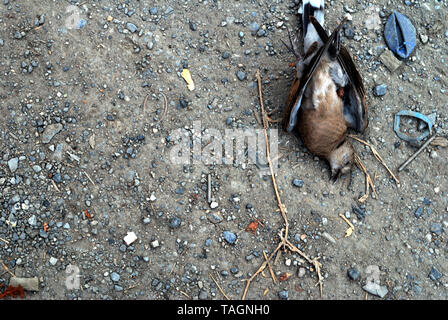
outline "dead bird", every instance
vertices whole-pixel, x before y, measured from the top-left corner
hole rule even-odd
[[[323,27],[324,21],[324,0],[303,0],[301,10],[302,15],[304,56],[300,53],[297,44],[290,38],[290,46],[286,45],[294,54],[297,58],[296,69],[297,73],[290,90],[283,115],[283,129],[288,132],[297,131],[304,144],[310,152],[327,160],[331,169],[331,179],[335,182],[341,174],[349,173],[354,160],[354,151],[352,145],[347,137],[347,130],[350,128],[363,133],[368,124],[367,109],[365,98],[365,89],[360,75],[347,49],[340,42],[340,31],[347,19],[346,17],[334,30],[330,37]]]

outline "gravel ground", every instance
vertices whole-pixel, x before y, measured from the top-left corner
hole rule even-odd
[[[255,74],[260,69],[266,107],[279,119],[295,70],[289,64],[295,60],[280,40],[288,41],[287,28],[297,29],[299,1],[210,1],[59,1],[1,0],[0,7],[0,209],[0,259],[9,272],[0,267],[0,282],[8,286],[12,273],[19,277],[38,277],[39,291],[28,291],[25,299],[224,299],[216,283],[234,300],[242,297],[246,279],[264,262],[263,249],[269,255],[279,242],[278,234],[283,225],[269,176],[260,176],[256,165],[195,164],[179,166],[170,162],[170,153],[177,143],[172,137],[174,130],[184,127],[191,135],[194,121],[201,121],[201,129],[260,129],[260,112]],[[355,167],[349,189],[347,178],[330,185],[328,165],[307,152],[295,136],[279,131],[279,167],[277,177],[282,199],[288,209],[289,239],[306,254],[322,263],[323,299],[366,299],[365,285],[377,279],[383,299],[446,299],[448,294],[447,240],[448,218],[447,148],[430,146],[399,175],[402,185],[399,189],[367,147],[355,142],[355,148],[373,178],[378,196],[360,204],[355,201],[365,193],[364,173]],[[344,39],[365,79],[370,123],[362,138],[371,142],[394,171],[418,148],[399,139],[393,130],[394,115],[402,109],[437,115],[436,130],[445,137],[448,129],[447,53],[448,49],[447,1],[363,1],[327,2],[326,27],[333,28],[347,11],[352,17],[343,30]],[[274,284],[267,270],[251,283],[247,299],[320,299],[316,273],[303,258],[290,252],[281,252],[272,266],[275,274],[283,280]],[[393,9],[405,14],[417,28],[417,46],[408,60],[393,59],[389,70],[382,61],[388,52],[383,36],[384,24]],[[190,92],[180,72],[189,68],[196,88]],[[353,235],[344,237],[348,224],[338,215],[343,214],[355,225]],[[133,231],[138,239],[128,245],[123,238]],[[252,221],[261,221],[254,233],[245,230]],[[418,131],[416,122],[404,121],[408,131]],[[212,203],[208,203],[208,179],[210,174]],[[368,299],[382,299],[370,293]]]

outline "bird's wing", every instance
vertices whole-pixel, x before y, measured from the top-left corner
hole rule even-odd
[[[349,78],[349,82],[344,88],[344,116],[348,126],[359,132],[363,132],[368,123],[366,100],[366,94],[362,79],[362,78],[355,65],[348,50],[345,46],[340,46],[337,51],[337,60]],[[311,17],[311,22],[324,43],[329,38],[326,32],[317,20]]]
[[[297,121],[298,112],[301,106],[303,95],[311,78],[312,78],[313,74],[320,62],[323,56],[328,50],[328,49],[333,42],[337,34],[340,30],[347,19],[345,18],[335,29],[332,34],[328,37],[327,41],[324,41],[324,45],[320,47],[309,63],[305,68],[302,77],[297,85],[293,85],[291,89],[289,94],[288,101],[294,101],[294,104],[291,103],[286,105],[285,112],[286,117],[284,117],[283,125],[284,131],[291,132],[296,125]]]

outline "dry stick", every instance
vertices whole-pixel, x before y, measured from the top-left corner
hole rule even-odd
[[[286,214],[285,208],[281,201],[276,182],[272,162],[270,156],[269,142],[267,134],[267,116],[265,112],[262,94],[260,71],[258,69],[256,74],[258,85],[258,89],[263,125],[266,147],[266,157],[268,161],[274,188],[279,208],[281,212],[285,225],[285,229],[280,232],[281,241],[276,248],[255,273],[248,279],[243,293],[242,300],[246,299],[245,298],[249,287],[254,278],[265,269],[269,262],[282,246],[285,247],[287,246],[291,251],[296,252],[303,256],[307,261],[315,266],[318,277],[320,288],[320,293],[322,298],[322,277],[320,273],[320,268],[321,264],[317,261],[317,258],[311,259],[307,256],[291,243],[287,240],[289,225]],[[284,236],[282,235],[284,230]]]
[[[95,186],[95,184],[88,174],[84,171],[83,170],[84,173],[92,184],[93,185]]]
[[[275,285],[277,282],[277,281],[273,271],[266,254],[264,250],[263,249],[263,254],[267,264],[269,271]]]
[[[242,300],[245,300],[246,295],[250,284],[256,276],[260,273],[265,269],[267,265],[267,261],[265,261],[260,267],[250,278],[246,280],[246,286],[243,293]],[[277,247],[273,252],[268,258],[268,260],[271,260],[274,255],[283,245],[283,244],[284,243],[280,242]]]
[[[9,241],[0,237],[0,240],[6,243],[7,244],[9,244]]]
[[[163,97],[164,98],[165,106],[164,111],[159,121],[161,121],[164,117],[166,114],[168,107],[168,103],[167,98],[165,94],[161,92],[159,92]]]
[[[426,141],[419,149],[419,150],[412,155],[408,160],[401,165],[398,169],[399,173],[401,171],[411,162],[430,144],[436,137],[436,135],[434,135]]]
[[[10,271],[8,267],[2,262],[2,265],[5,271],[9,273],[12,277],[16,277],[16,275]]]
[[[211,197],[211,176],[212,175],[208,174],[208,182],[207,186],[208,184],[207,193],[207,200],[209,204],[212,202]]]
[[[227,300],[231,300],[225,293],[219,284],[214,278],[211,273],[210,275],[209,273],[209,275],[217,286],[221,293]]]
[[[267,116],[264,107],[261,84],[261,79],[260,74],[258,69],[256,74],[258,83],[258,88],[260,104],[261,109],[262,113],[262,119],[265,139],[266,147],[266,155],[268,162],[271,174],[271,176],[278,204],[280,210],[285,224],[285,239],[287,239],[289,230],[289,225],[284,207],[281,201],[277,186],[270,154],[269,142],[267,132],[268,125],[267,120]]]
[[[393,178],[395,181],[397,185],[397,187],[400,187],[400,182],[398,178],[395,175],[388,167],[385,162],[373,146],[367,142],[353,135],[349,135],[349,137],[353,139],[370,147],[371,150],[374,155],[377,159],[386,169]]]
[[[366,191],[365,195],[358,199],[359,202],[364,202],[368,197],[370,193],[369,191],[370,189],[371,188],[375,195],[378,200],[378,196],[377,194],[372,180],[365,167],[362,163],[358,155],[356,153],[355,155],[355,161],[358,166],[364,173],[366,177]]]

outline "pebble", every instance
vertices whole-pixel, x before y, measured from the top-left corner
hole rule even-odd
[[[284,291],[280,291],[278,294],[279,298],[283,300],[287,300],[289,296],[289,292],[286,290],[282,290]]]
[[[439,223],[433,223],[432,225],[431,223],[430,231],[436,234],[436,235],[440,235],[442,233],[443,229],[442,225]]]
[[[429,275],[428,275],[431,280],[436,281],[440,279],[443,275],[433,266],[430,271]]]
[[[8,161],[8,166],[10,171],[13,173],[16,171],[18,167],[19,159],[16,157],[17,158],[13,158]]]
[[[301,180],[297,179],[293,179],[292,184],[293,182],[293,185],[299,188],[301,188],[303,186],[304,182]]]
[[[246,78],[246,73],[240,70],[239,69],[236,73],[237,78],[241,81],[245,80]]]
[[[120,275],[118,273],[114,272],[113,271],[110,275],[111,280],[115,282],[118,282],[120,279]]]
[[[301,267],[298,269],[298,277],[301,278],[305,276],[306,270],[305,268]]]
[[[154,248],[155,248],[159,247],[159,243],[158,240],[154,240],[156,241],[151,242],[151,246]]]
[[[422,207],[418,207],[414,213],[414,214],[416,218],[420,218],[421,217],[423,213],[423,209]]]
[[[129,23],[126,24],[126,27],[129,31],[133,33],[137,31],[137,27],[132,23],[127,22]]]
[[[379,97],[380,96],[384,96],[386,94],[387,90],[387,85],[385,84],[380,84],[375,87],[375,95]]]
[[[230,244],[234,244],[236,240],[236,235],[232,232],[228,231],[224,231],[223,234],[224,239]]]
[[[50,142],[55,135],[61,131],[63,127],[62,124],[58,123],[54,124],[52,124],[47,126],[42,136],[42,143],[46,144]]]
[[[355,268],[350,268],[349,270],[348,268],[347,274],[350,279],[356,281],[358,278],[360,274],[358,270]]]
[[[379,296],[380,298],[384,298],[385,296],[388,292],[388,290],[386,286],[381,286],[378,284],[373,282],[369,282],[364,286],[362,287],[364,290],[373,295]]]
[[[213,209],[217,208],[219,204],[217,202],[213,201],[210,203],[210,208]]]
[[[177,217],[173,217],[175,218],[171,218],[169,223],[169,227],[173,229],[178,228],[181,224],[181,219]]]
[[[57,264],[58,260],[58,259],[54,257],[50,257],[50,261],[49,259],[50,264],[54,266],[55,265]]]

